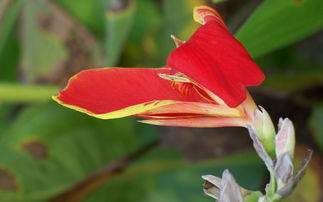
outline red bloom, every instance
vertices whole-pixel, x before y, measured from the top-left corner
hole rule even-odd
[[[194,19],[203,24],[186,43],[174,38],[178,47],[171,53],[167,61],[168,66],[157,69],[133,68],[106,68],[86,70],[79,73],[70,80],[67,86],[54,100],[66,106],[99,118],[108,119],[129,116],[139,116],[149,119],[141,122],[162,125],[187,126],[194,127],[239,126],[245,126],[256,107],[251,98],[247,95],[246,86],[253,86],[258,85],[264,80],[264,75],[241,44],[229,33],[220,16],[215,10],[205,6],[201,6],[194,9]]]

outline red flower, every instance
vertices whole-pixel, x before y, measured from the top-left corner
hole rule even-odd
[[[54,100],[63,105],[102,119],[120,118],[127,116],[140,116],[148,119],[141,122],[160,125],[199,127],[244,126],[251,121],[256,106],[246,90],[246,86],[257,86],[265,79],[263,73],[253,61],[243,46],[230,34],[221,17],[216,11],[206,6],[202,6],[194,8],[194,19],[202,25],[186,43],[174,37],[173,38],[178,47],[169,56],[167,66],[157,69],[135,68],[106,68],[86,70],[79,73],[70,80],[67,86]]]

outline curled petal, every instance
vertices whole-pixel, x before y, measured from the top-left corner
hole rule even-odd
[[[203,25],[208,22],[212,20],[215,20],[224,25],[223,19],[222,18],[219,13],[215,10],[210,8],[211,7],[205,6],[198,6],[194,8],[193,15],[194,20],[199,23]]]
[[[231,107],[235,107],[242,103],[246,98],[246,91],[245,87],[259,85],[264,79],[264,74],[254,62],[244,47],[231,35],[216,11],[208,7],[196,8],[195,19],[202,19],[206,22],[192,36],[188,41],[177,48],[170,54],[167,62],[169,66],[179,72],[181,72],[222,99],[225,103]]]

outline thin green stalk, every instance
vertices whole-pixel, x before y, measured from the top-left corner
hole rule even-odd
[[[57,94],[58,89],[59,88],[55,86],[41,85],[31,85],[12,83],[0,83],[0,102],[15,102],[22,103],[39,102],[49,100],[53,95]]]
[[[266,196],[270,198],[271,198],[275,195],[276,189],[276,181],[275,174],[273,169],[269,168],[268,171],[269,169],[270,176],[270,180],[268,190],[266,190]]]

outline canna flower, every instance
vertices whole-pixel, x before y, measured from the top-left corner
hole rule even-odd
[[[197,127],[245,126],[252,124],[254,112],[257,108],[245,87],[259,85],[264,79],[264,74],[254,62],[246,50],[229,32],[218,12],[207,6],[199,6],[194,9],[194,20],[201,24],[201,25],[186,43],[172,36],[177,47],[169,55],[166,66],[159,68],[105,68],[85,70],[79,73],[70,79],[66,88],[61,91],[58,96],[52,98],[62,105],[101,119],[111,119],[132,116],[137,116],[147,119],[140,122],[158,125]]]

